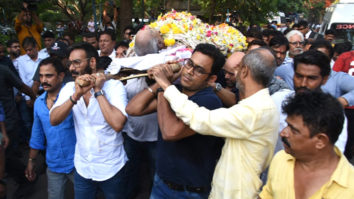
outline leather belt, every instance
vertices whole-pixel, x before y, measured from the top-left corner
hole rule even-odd
[[[171,189],[177,191],[187,191],[197,193],[205,193],[211,190],[209,189],[211,188],[205,187],[193,187],[186,185],[182,185],[176,184],[172,182],[166,181],[168,180],[161,179],[164,183],[165,184]]]

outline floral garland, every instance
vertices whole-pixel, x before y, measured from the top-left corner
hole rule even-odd
[[[226,55],[236,51],[241,51],[246,49],[247,45],[245,36],[235,28],[224,23],[219,25],[211,25],[204,23],[199,19],[195,16],[190,13],[184,12],[179,12],[172,10],[164,15],[160,15],[156,21],[149,24],[149,27],[158,30],[161,34],[164,40],[166,46],[172,46],[176,44],[180,44],[188,46],[194,49],[196,45],[200,43],[211,43],[219,47],[220,50]],[[130,44],[131,49],[134,45],[134,39]]]

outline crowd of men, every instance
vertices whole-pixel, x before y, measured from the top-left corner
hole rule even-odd
[[[66,181],[73,181],[75,198],[89,199],[103,196],[108,199],[133,198],[147,190],[146,198],[263,198],[354,198],[354,168],[348,160],[353,159],[354,103],[354,53],[347,43],[335,43],[335,32],[329,29],[323,37],[311,31],[305,20],[283,32],[273,29],[260,30],[252,27],[245,33],[249,48],[244,52],[236,52],[226,58],[214,44],[200,43],[192,51],[190,58],[158,64],[147,70],[149,77],[131,79],[126,82],[107,78],[105,71],[113,60],[126,59],[130,41],[135,30],[135,56],[140,57],[167,51],[160,33],[148,27],[136,30],[128,26],[123,33],[123,40],[117,43],[115,31],[107,29],[98,33],[90,32],[81,34],[83,42],[75,42],[75,37],[69,34],[67,38],[57,38],[50,30],[42,33],[43,25],[30,11],[25,10],[16,18],[16,30],[19,38],[0,45],[0,127],[1,131],[0,160],[0,198],[6,198],[6,178],[14,177],[20,186],[13,198],[26,198],[33,190],[27,189],[38,177],[38,157],[44,153],[47,168],[48,198],[64,198]],[[23,156],[18,149],[24,146],[29,147],[26,166],[18,160]],[[172,66],[178,64],[182,66],[177,73]]]

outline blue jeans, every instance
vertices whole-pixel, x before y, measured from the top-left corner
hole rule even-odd
[[[127,198],[126,193],[127,185],[127,181],[128,179],[126,173],[126,166],[124,166],[117,174],[111,178],[104,181],[96,181],[89,179],[87,179],[81,176],[75,171],[74,178],[75,184],[74,182],[75,199],[95,199],[96,197],[97,190],[100,189],[103,193],[105,197],[105,199],[123,199]]]
[[[61,173],[56,173],[51,171],[47,168],[48,188],[48,199],[64,199],[65,187],[65,185],[68,179],[72,182],[74,182],[74,171],[70,172],[69,174]]]
[[[19,136],[20,142],[24,142],[25,143],[29,142],[30,137],[31,133],[32,126],[33,120],[33,108],[31,108],[27,107],[25,99],[22,99],[19,104],[19,107],[18,107],[20,114],[22,122],[23,128],[24,129],[19,132]]]
[[[155,174],[154,178],[154,182],[151,195],[150,194],[150,199],[167,199],[165,198],[172,199],[207,199],[209,195],[209,192],[205,193],[197,193],[184,190],[185,191],[176,191],[171,189],[159,178],[157,174]]]

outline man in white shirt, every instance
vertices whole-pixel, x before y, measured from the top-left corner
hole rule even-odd
[[[102,190],[106,199],[126,198],[126,193],[127,179],[125,165],[128,159],[124,150],[122,134],[120,133],[126,121],[126,116],[125,107],[127,103],[126,92],[121,82],[116,80],[106,80],[106,77],[101,73],[96,73],[96,63],[98,58],[98,54],[94,47],[87,43],[73,45],[69,53],[69,70],[74,74],[75,82],[70,82],[65,85],[60,92],[57,100],[50,112],[50,121],[52,125],[58,125],[73,111],[74,123],[77,140],[75,151],[74,163],[76,170],[74,178],[75,182],[74,189],[76,199],[94,199],[98,189]],[[78,82],[87,82],[88,86],[80,86]]]
[[[288,97],[304,91],[321,91],[321,86],[326,83],[330,75],[331,70],[329,64],[329,58],[324,54],[316,50],[309,50],[302,54],[295,57],[294,60],[294,68],[295,74],[293,78],[295,92],[290,90],[285,89],[280,91],[273,94],[272,97],[276,104],[280,115],[280,120],[279,133],[286,127],[286,114],[282,113],[281,107]],[[347,122],[345,121],[343,130],[335,144],[343,153],[347,140],[347,133],[346,128]],[[284,148],[283,147],[281,142],[278,138],[276,149],[275,147],[275,152],[276,152]],[[341,96],[337,98],[339,102],[347,99]]]
[[[106,30],[102,32],[101,32],[99,36],[99,44],[98,42],[99,48],[98,53],[100,57],[103,56],[108,56],[112,59],[114,59],[116,57],[116,53],[114,47],[115,47],[115,43],[116,37],[113,30]]]
[[[26,53],[25,55],[20,56],[17,60],[17,64],[19,75],[22,80],[28,87],[32,87],[33,91],[36,95],[40,84],[33,86],[33,81],[32,79],[38,66],[38,65],[43,58],[39,56],[38,51],[38,45],[36,41],[33,37],[27,37],[23,40],[22,45]],[[34,99],[32,99],[28,96],[23,94],[23,98],[19,104],[19,110],[21,114],[21,117],[23,121],[24,129],[20,137],[22,142],[27,142],[29,139],[32,126],[33,118],[33,107]]]

